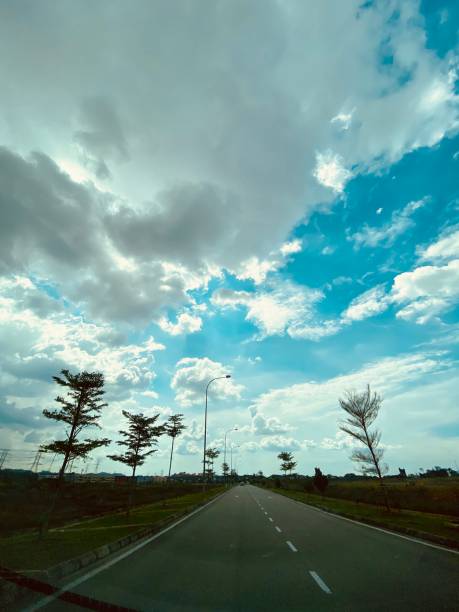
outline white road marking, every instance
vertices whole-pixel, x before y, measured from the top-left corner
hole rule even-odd
[[[272,522],[273,522],[273,520],[270,516],[269,518],[269,521]]]
[[[287,544],[293,552],[298,552],[297,548],[289,541],[286,542]]]
[[[371,525],[333,513],[332,511],[326,511],[306,503],[278,494],[277,495],[294,503],[315,511],[326,515],[331,518],[347,521],[355,524],[361,526],[378,531],[425,546],[453,554],[459,555],[459,550],[456,550],[415,538],[382,528]]]
[[[267,515],[269,514],[265,511],[264,514]]]
[[[62,594],[73,589],[94,576],[117,563],[127,557],[136,552],[148,544],[174,528],[191,517],[204,509],[222,497],[225,493],[222,494],[208,502],[208,503],[198,508],[161,531],[142,541],[125,552],[101,565],[84,575],[68,583],[55,593],[44,598],[33,605],[24,609],[24,612],[33,612],[40,609],[56,600]]]
[[[237,495],[234,497],[239,498],[239,496]]]
[[[302,502],[296,500],[292,500],[293,502],[326,515],[331,518],[347,521],[355,524],[361,526],[371,529],[406,540],[432,548],[458,555],[459,555],[459,551],[439,545],[438,545],[392,531],[371,525],[333,513],[332,511],[326,511]]]
[[[280,533],[282,533],[282,530],[277,526],[274,528]]]
[[[325,583],[315,571],[309,571],[310,574],[315,581],[318,585],[325,593],[329,594],[333,593]]]

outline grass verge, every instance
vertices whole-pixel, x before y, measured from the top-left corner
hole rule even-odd
[[[272,491],[313,506],[356,520],[436,542],[443,540],[446,545],[459,549],[459,521],[457,517],[409,510],[395,510],[389,513],[384,508],[368,504],[325,497],[309,493],[275,488]]]
[[[187,512],[223,491],[223,487],[214,487],[204,492],[199,492],[161,501],[135,508],[131,512],[129,517],[124,513],[117,513],[57,528],[51,530],[43,541],[39,541],[36,534],[30,533],[12,536],[0,539],[0,565],[18,571],[44,570],[64,561],[68,560],[124,537],[147,527],[152,527],[175,515]]]

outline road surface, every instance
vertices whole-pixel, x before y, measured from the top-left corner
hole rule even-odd
[[[72,591],[106,602],[137,610],[202,612],[263,611],[329,610],[370,612],[375,611],[425,611],[434,612],[459,610],[459,555],[327,514],[271,492],[252,486],[235,487],[179,524],[109,567],[110,558],[66,580]],[[82,610],[74,605],[37,598],[38,605],[28,609],[45,611]]]

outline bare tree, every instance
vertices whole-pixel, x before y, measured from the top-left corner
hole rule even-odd
[[[166,434],[172,438],[170,461],[169,467],[168,480],[170,480],[172,461],[175,439],[178,436],[187,428],[183,423],[183,414],[177,414],[170,416],[165,426],[165,430]]]
[[[370,384],[363,393],[347,392],[344,399],[339,399],[340,406],[348,415],[347,419],[339,425],[340,429],[362,444],[365,448],[357,448],[352,452],[351,459],[359,465],[362,472],[367,475],[376,475],[379,479],[384,495],[386,508],[390,512],[390,507],[386,487],[384,486],[383,475],[387,470],[387,466],[382,464],[384,450],[379,447],[381,434],[377,429],[369,430],[377,417],[382,403],[382,398],[375,392],[371,393]]]

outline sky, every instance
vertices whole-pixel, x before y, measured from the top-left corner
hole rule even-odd
[[[209,388],[208,444],[223,450],[225,431],[234,464],[241,473],[279,473],[278,452],[293,451],[299,473],[311,474],[318,465],[325,473],[342,474],[357,470],[350,459],[353,443],[338,427],[344,415],[337,401],[349,391],[362,391],[367,384],[384,398],[377,422],[390,473],[403,466],[409,473],[436,465],[457,468],[459,457],[459,306],[459,5],[454,1],[231,0],[170,1],[63,0],[59,2],[19,0],[0,5],[0,448],[11,450],[9,462],[64,434],[58,423],[42,417],[42,409],[53,408],[57,389],[51,378],[62,370],[104,372],[107,405],[101,419],[103,436],[114,440],[110,448],[93,452],[85,469],[125,471],[109,459],[124,423],[122,410],[159,415],[162,423],[172,414],[184,413],[187,430],[177,441],[173,469],[194,472],[201,470],[205,387],[210,378],[231,374]],[[170,440],[163,437],[139,474],[167,473]]]

